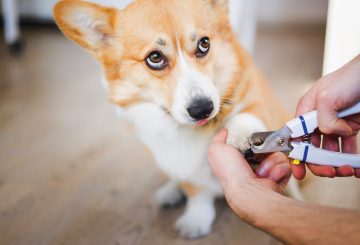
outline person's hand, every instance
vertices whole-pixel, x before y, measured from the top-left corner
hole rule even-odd
[[[323,148],[333,151],[339,151],[338,136],[342,137],[343,152],[350,153],[357,153],[357,137],[360,127],[360,114],[344,119],[337,119],[337,112],[350,107],[360,101],[360,55],[354,60],[335,72],[322,78],[302,97],[297,106],[296,115],[299,116],[313,110],[318,110],[318,119],[319,129],[324,135]],[[329,177],[333,177],[337,176],[342,177],[354,175],[360,179],[360,169],[354,169],[349,166],[344,166],[337,168],[330,166],[320,166],[311,164],[307,164],[308,168],[317,176]],[[293,174],[298,180],[303,179],[306,173],[304,162],[299,165],[292,165],[293,170]],[[319,131],[312,136],[311,140],[314,145],[320,146],[320,133]]]
[[[231,208],[241,217],[245,209],[250,208],[257,205],[256,197],[258,193],[269,192],[274,192],[281,193],[286,186],[291,176],[291,170],[288,159],[283,153],[275,153],[266,157],[254,173],[248,162],[245,160],[240,152],[232,146],[226,143],[227,129],[222,129],[219,134],[214,137],[209,148],[208,157],[213,173],[219,180],[224,190],[225,196]]]

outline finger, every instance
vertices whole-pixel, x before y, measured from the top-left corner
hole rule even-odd
[[[313,87],[306,93],[302,97],[299,101],[297,105],[296,112],[296,116],[300,116],[306,113],[316,109],[316,90],[317,92],[316,85]]]
[[[354,169],[355,173],[354,175],[356,178],[360,178],[360,169]]]
[[[307,166],[313,174],[314,174],[321,177],[325,177],[334,178],[336,175],[336,171],[334,167],[330,166],[323,166],[311,164],[307,164]]]
[[[214,136],[211,143],[213,144],[216,143],[225,143],[227,136],[228,132],[226,128],[222,128],[224,129],[221,129],[219,133]]]
[[[323,140],[323,149],[324,149],[335,152],[339,152],[339,141],[338,136],[330,135],[324,135]]]
[[[314,146],[319,147],[320,147],[321,141],[321,133],[317,131],[315,133],[311,135],[311,142]]]
[[[208,159],[213,172],[216,177],[218,177],[222,184],[226,184],[230,181],[239,180],[244,180],[250,177],[256,177],[247,161],[243,157],[241,153],[232,146],[225,143],[226,137],[226,133],[222,130],[219,134],[215,136],[212,144],[210,145],[208,153]]]
[[[343,148],[343,152],[347,153],[356,154],[357,152],[357,136],[350,136],[352,137],[344,138],[343,139],[343,145],[342,143]]]
[[[335,96],[334,96],[325,90],[320,95],[317,99],[317,104],[318,122],[320,131],[326,134],[337,134],[343,136],[348,136],[352,135],[352,128],[348,125],[344,119],[339,119],[337,116],[337,110],[338,110],[337,106],[336,101],[334,101]]]
[[[283,163],[275,165],[274,167],[270,169],[268,174],[267,177],[268,178],[283,186],[285,186],[288,182],[291,176],[291,169],[288,163],[288,162],[284,163]]]
[[[357,135],[360,130],[360,115],[359,113],[348,117],[346,118],[347,122],[352,129],[353,129],[353,133],[355,133],[352,135]]]
[[[239,152],[234,152],[234,154],[230,155],[226,152],[217,150],[215,154],[212,154],[209,158],[210,165],[215,176],[224,184],[237,180],[240,181],[244,181],[252,177],[256,177],[253,171],[248,163]]]
[[[268,156],[264,159],[256,170],[256,174],[258,177],[265,178],[270,170],[272,168],[276,165],[278,164],[285,163],[285,162],[288,163],[288,159],[283,153],[277,152],[278,153],[274,153]]]
[[[349,177],[354,175],[354,170],[351,166],[345,165],[347,166],[342,166],[337,168],[336,171],[336,176],[341,177]]]
[[[293,176],[298,180],[301,180],[305,178],[306,172],[305,163],[301,162],[300,164],[292,164],[293,160],[290,160],[292,172]]]

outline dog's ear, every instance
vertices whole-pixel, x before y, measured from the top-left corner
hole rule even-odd
[[[220,32],[229,32],[230,25],[229,18],[229,0],[200,0],[204,2],[205,2],[206,5],[210,7],[210,11],[213,15],[212,17],[214,21],[218,24],[219,29],[217,30]]]
[[[224,11],[228,11],[228,9],[229,1],[227,0],[202,0],[204,1],[208,4],[210,4],[210,6],[216,9],[222,10]]]
[[[216,7],[223,7],[227,8],[228,4],[229,1],[227,0],[205,0],[208,2],[213,6]]]
[[[113,34],[113,24],[116,13],[115,9],[103,7],[96,4],[74,0],[64,0],[57,3],[53,11],[56,23],[66,36],[80,45],[97,57],[101,55],[101,50],[108,45]]]

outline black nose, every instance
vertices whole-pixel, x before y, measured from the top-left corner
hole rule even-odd
[[[192,102],[192,103],[187,109],[188,112],[191,117],[197,120],[200,120],[208,118],[211,114],[213,112],[214,108],[213,102],[211,100],[204,98],[200,98],[202,99],[197,99]]]

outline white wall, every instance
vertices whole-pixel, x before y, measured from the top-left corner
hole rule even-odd
[[[52,9],[57,0],[17,0],[18,2],[19,9],[21,16],[31,17],[40,18],[38,19],[48,20],[52,19]]]
[[[328,22],[326,39],[324,63],[324,67],[323,71],[324,75],[334,71],[355,57],[360,54],[360,0],[330,0]]]
[[[259,18],[260,22],[273,23],[278,24],[287,23],[294,24],[298,23],[302,24],[313,23],[325,23],[327,6],[327,0],[246,0],[249,1],[257,1],[259,9],[258,10]],[[51,19],[51,11],[52,7],[57,0],[19,0],[19,7],[23,15],[41,17],[39,18]],[[120,5],[125,5],[132,0],[90,0],[92,1],[103,2],[108,4],[111,3],[116,2]],[[241,1],[239,0],[232,0],[232,2]]]
[[[260,23],[281,24],[322,24],[326,22],[328,0],[259,0],[259,19]]]
[[[52,9],[55,4],[58,0],[17,0],[19,3],[19,7],[20,13],[22,16],[39,18],[39,19],[47,21],[51,21],[52,19]],[[90,2],[97,2],[101,3],[105,5],[115,5],[120,7],[124,7],[125,6],[133,0],[87,0]]]

